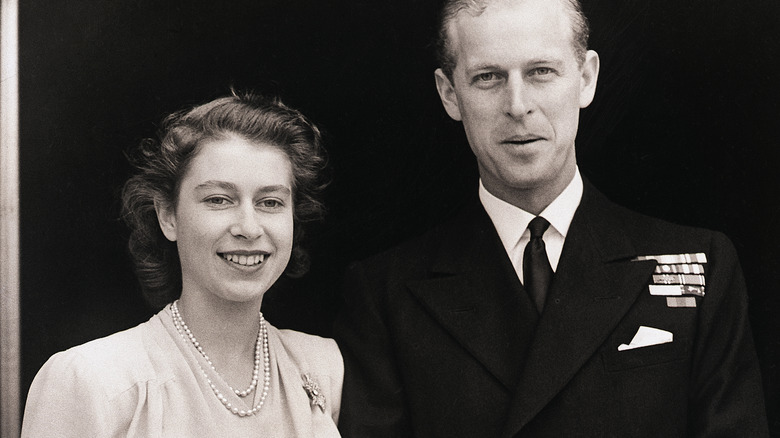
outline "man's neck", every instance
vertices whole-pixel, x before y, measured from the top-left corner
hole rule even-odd
[[[540,214],[546,208],[566,189],[573,179],[576,173],[576,168],[571,170],[569,178],[560,178],[555,184],[549,185],[543,185],[525,188],[507,188],[503,186],[493,186],[487,181],[483,179],[483,183],[486,189],[496,197],[523,210],[536,216]]]

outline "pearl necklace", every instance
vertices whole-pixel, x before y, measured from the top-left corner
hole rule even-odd
[[[175,322],[179,323],[190,341],[210,366],[215,373],[219,374],[212,362],[192,333],[184,321],[178,309],[177,303],[172,304],[172,313],[175,319]],[[262,342],[261,332],[259,330],[255,347],[253,377],[250,385],[245,391],[235,389],[230,386],[230,388],[238,397],[245,397],[255,389],[258,381],[260,357]]]
[[[267,327],[262,312],[259,312],[260,319],[259,324],[259,330],[255,347],[253,377],[250,387],[243,391],[234,389],[228,385],[237,397],[245,397],[255,390],[258,380],[259,372],[260,356],[262,351],[264,370],[264,376],[263,391],[260,397],[259,403],[253,408],[249,410],[242,410],[232,405],[227,399],[216,387],[204,369],[198,364],[201,371],[215,395],[225,407],[227,409],[234,414],[242,417],[247,416],[252,416],[258,412],[264,403],[270,386],[270,359],[268,343]],[[188,339],[211,367],[216,374],[219,374],[211,361],[184,321],[178,309],[178,300],[172,304],[171,309],[174,324],[181,337],[186,341]]]

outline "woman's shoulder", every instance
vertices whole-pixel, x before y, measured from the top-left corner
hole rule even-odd
[[[149,357],[153,356],[156,342],[154,317],[148,321],[126,330],[76,346],[53,355],[44,365],[36,376],[36,380],[46,380],[50,383],[71,384],[83,384],[87,382],[92,386],[103,388],[106,397],[122,392],[139,381],[146,381],[158,378],[156,369]]]
[[[280,329],[270,326],[270,330],[277,333],[280,341],[287,353],[298,363],[306,363],[315,366],[319,369],[329,369],[335,374],[343,373],[343,362],[340,351],[336,343],[333,339],[323,337],[289,329]]]
[[[293,362],[284,364],[291,377],[290,381],[300,385],[302,378],[309,397],[312,401],[312,412],[320,412],[314,406],[321,406],[313,400],[319,400],[318,392],[322,391],[323,408],[334,422],[338,421],[344,377],[344,361],[335,340],[292,330],[281,330],[269,325],[269,335],[279,339],[275,346],[281,346],[285,354],[276,355],[281,361],[283,356]],[[299,375],[293,378],[293,373]]]
[[[118,431],[125,429],[136,408],[150,393],[150,384],[162,386],[171,379],[169,368],[164,361],[166,347],[163,328],[157,316],[135,327],[69,349],[55,354],[40,369],[31,385],[25,407],[22,436],[117,436]]]

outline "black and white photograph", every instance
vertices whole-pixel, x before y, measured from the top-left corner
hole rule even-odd
[[[84,1],[2,0],[1,194],[2,208],[1,435],[5,436],[512,437],[780,436],[780,2],[769,0],[395,0]]]

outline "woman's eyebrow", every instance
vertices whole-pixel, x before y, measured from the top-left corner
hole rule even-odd
[[[209,180],[195,186],[195,190],[198,190],[214,188],[219,188],[230,191],[236,191],[238,187],[234,184],[229,182],[216,180]]]
[[[216,180],[209,180],[197,185],[194,190],[203,190],[217,188],[227,191],[238,191],[238,187],[234,183]],[[281,184],[274,185],[269,185],[260,187],[255,191],[258,193],[263,193],[282,192],[286,194],[291,194],[292,190],[289,186]]]
[[[259,193],[282,192],[286,194],[292,194],[292,191],[289,186],[280,184],[278,185],[272,185],[260,187],[257,191]]]

